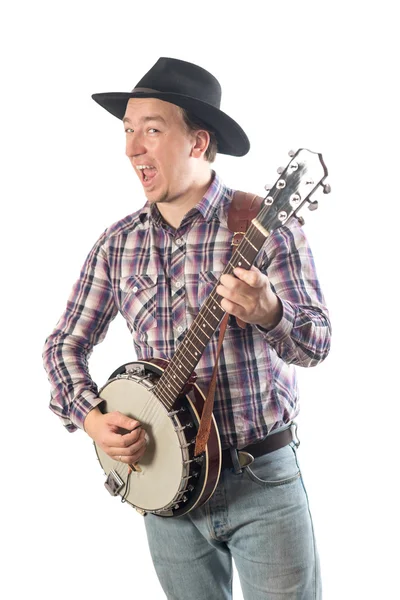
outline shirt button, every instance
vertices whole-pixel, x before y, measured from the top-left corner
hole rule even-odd
[[[183,242],[182,238],[177,238],[175,241],[175,242],[177,246],[181,246],[183,243]]]
[[[176,287],[178,288],[182,286],[182,282],[181,281],[177,281],[175,284]]]
[[[182,332],[183,331],[183,327],[182,326],[178,326],[177,329],[178,332]]]
[[[138,287],[136,285],[133,289],[133,292],[137,293],[136,292],[138,291]]]

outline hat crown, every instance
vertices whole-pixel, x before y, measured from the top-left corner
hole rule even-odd
[[[177,94],[197,99],[206,103],[210,104],[219,109],[221,101],[221,87],[218,81],[211,73],[199,66],[182,60],[170,58],[161,57],[137,84],[132,92],[135,92],[139,88],[146,88],[165,93]]]
[[[218,81],[211,73],[199,66],[179,59],[161,57],[142,78],[131,92],[113,92],[93,94],[92,98],[105,109],[116,117],[122,120],[125,114],[128,101],[132,98],[153,98],[176,105],[185,110],[199,122],[215,134],[219,153],[237,156],[242,156],[246,154],[250,147],[249,141],[243,129],[230,117],[220,109],[221,99],[221,87]]]

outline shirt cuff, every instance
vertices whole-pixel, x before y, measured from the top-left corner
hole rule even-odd
[[[81,394],[74,400],[73,405],[71,409],[70,415],[70,419],[74,426],[83,430],[84,430],[84,421],[87,415],[90,411],[101,403],[104,399],[97,397],[93,392],[87,391]]]
[[[295,309],[292,304],[286,300],[279,298],[282,305],[282,317],[278,324],[272,329],[268,330],[261,326],[257,325],[254,327],[266,338],[268,342],[272,342],[276,343],[281,341],[290,336],[292,331],[296,314]]]

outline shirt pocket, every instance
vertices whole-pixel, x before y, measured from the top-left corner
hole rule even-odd
[[[204,303],[210,296],[213,290],[220,278],[223,272],[204,271],[199,273],[198,289],[197,296],[198,308],[200,309]]]
[[[121,292],[121,311],[128,323],[139,336],[142,339],[147,336],[149,331],[157,327],[157,320],[156,316],[157,306],[157,294],[158,278],[157,274],[148,274],[144,275],[132,275],[121,278],[120,284]]]

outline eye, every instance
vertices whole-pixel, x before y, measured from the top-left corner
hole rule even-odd
[[[148,131],[150,133],[155,133],[160,131],[154,128],[149,128]]]
[[[126,128],[125,131],[127,133],[133,133],[134,130],[131,128]]]

